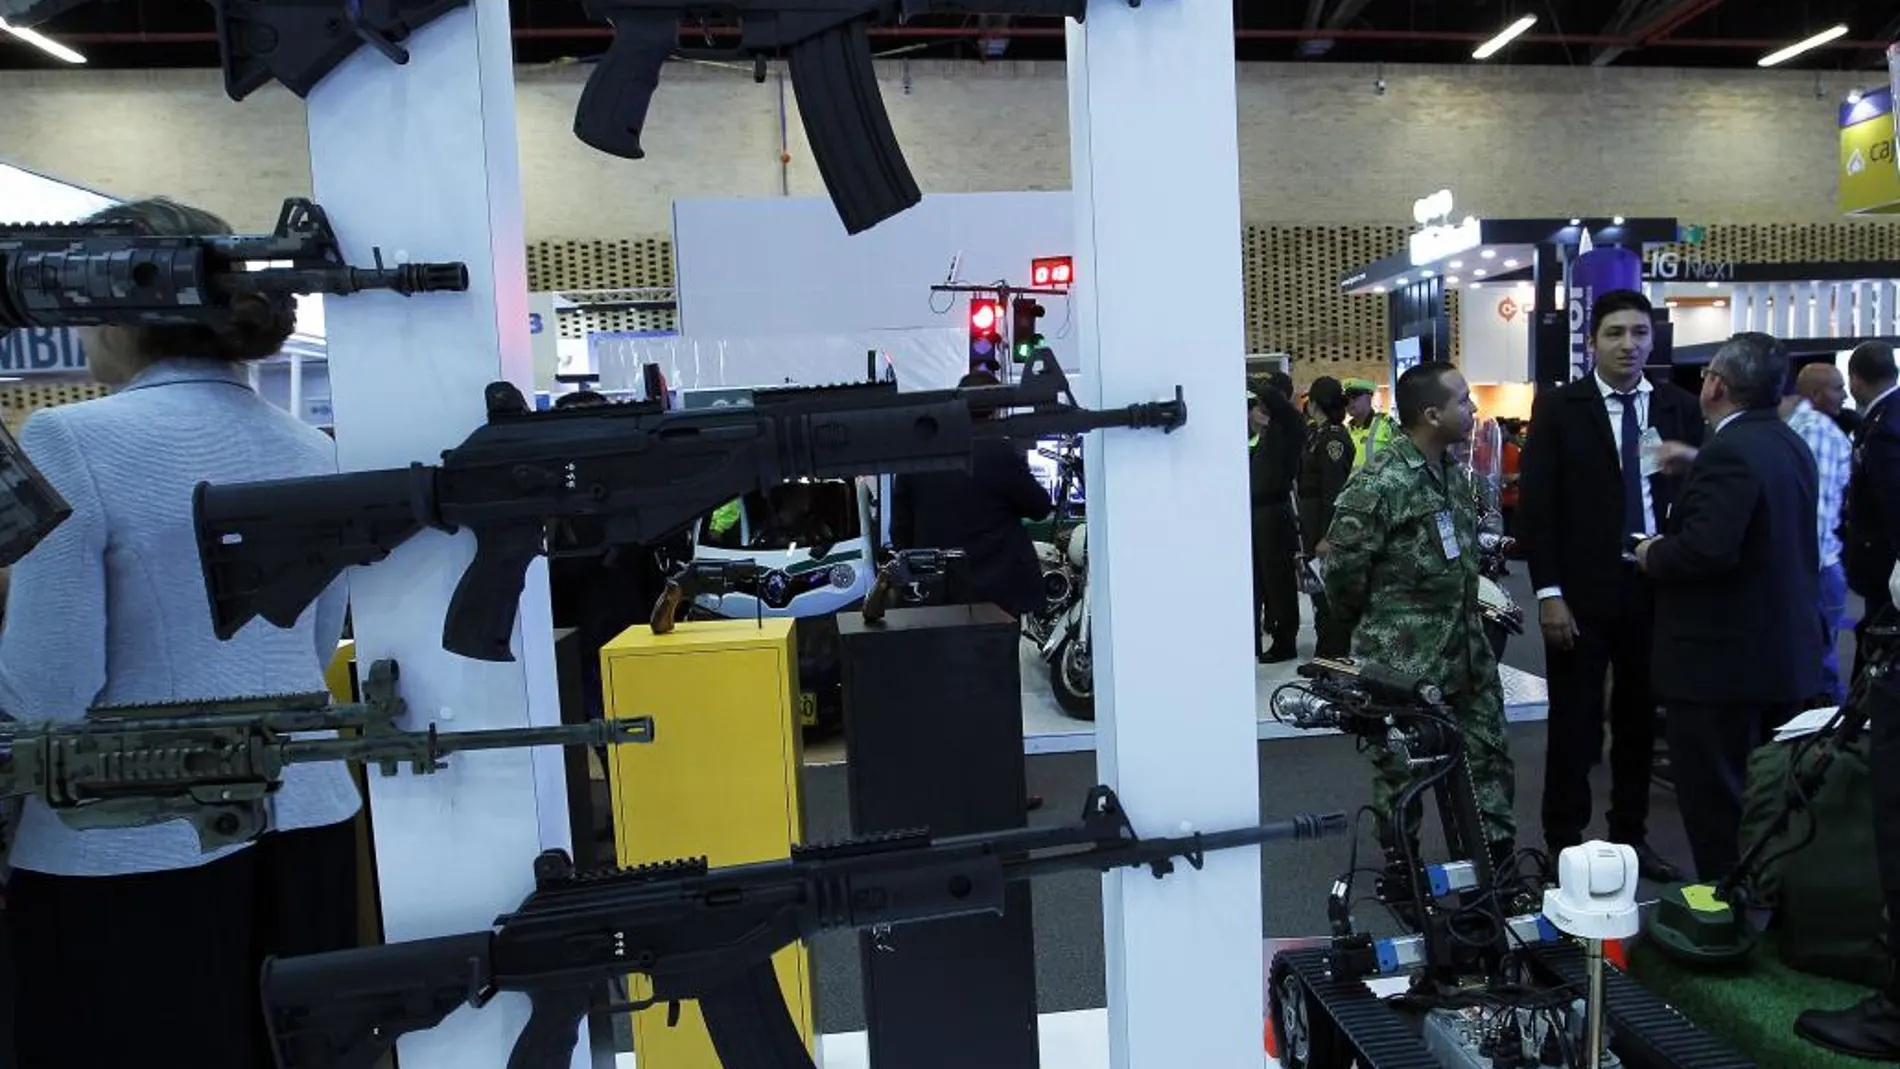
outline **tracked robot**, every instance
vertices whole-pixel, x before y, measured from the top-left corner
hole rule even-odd
[[[1403,836],[1389,845],[1383,870],[1360,870],[1356,850],[1328,896],[1329,937],[1323,945],[1281,952],[1272,964],[1269,989],[1270,1024],[1284,1069],[1611,1069],[1744,1069],[1753,1065],[1603,961],[1603,942],[1633,936],[1641,926],[1635,901],[1636,861],[1629,848],[1600,842],[1566,850],[1555,866],[1531,849],[1496,864],[1483,846],[1478,807],[1457,722],[1434,685],[1352,661],[1317,660],[1300,667],[1301,680],[1281,686],[1271,700],[1275,718],[1298,729],[1343,731],[1365,746],[1387,747],[1420,773],[1413,786],[1396,801],[1395,811],[1405,813],[1428,792],[1434,794],[1450,858],[1434,863]],[[1353,913],[1355,877],[1374,875],[1370,898],[1390,910],[1408,934],[1380,939],[1356,929]],[[1367,983],[1382,978],[1406,978],[1409,986],[1398,996],[1381,997]]]

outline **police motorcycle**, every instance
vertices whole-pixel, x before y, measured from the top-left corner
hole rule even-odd
[[[1495,656],[1501,661],[1510,637],[1524,633],[1525,612],[1505,590],[1499,581],[1509,573],[1508,556],[1515,546],[1515,540],[1505,535],[1501,506],[1503,453],[1503,432],[1496,420],[1487,418],[1475,424],[1470,442],[1466,444],[1467,464],[1478,516],[1479,585],[1478,596],[1485,634]]]
[[[1025,615],[1021,622],[1023,636],[1035,647],[1039,659],[1048,666],[1052,693],[1062,711],[1073,718],[1093,721],[1094,715],[1086,523],[1072,522],[1081,510],[1082,488],[1082,446],[1079,436],[1064,436],[1053,446],[1039,446],[1036,453],[1054,469],[1051,488],[1055,501],[1050,540],[1034,542],[1039,562],[1045,601],[1041,610]]]

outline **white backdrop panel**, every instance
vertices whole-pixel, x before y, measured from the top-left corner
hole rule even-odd
[[[699,338],[603,334],[592,337],[592,348],[601,389],[641,389],[643,363],[659,363],[671,388],[752,387],[781,385],[820,386],[865,382],[868,350],[878,351],[880,378],[887,360],[896,370],[900,390],[951,389],[968,369],[968,341],[965,327],[931,329],[894,330],[798,335]]]
[[[860,331],[952,327],[967,339],[967,294],[932,293],[930,286],[946,282],[953,259],[961,255],[957,281],[984,286],[1002,280],[1026,287],[1032,258],[1073,254],[1073,209],[1069,191],[929,195],[915,207],[857,236],[846,235],[828,198],[685,199],[674,202],[674,240],[681,333],[704,338],[742,338],[773,335],[818,336]],[[1042,331],[1065,370],[1078,367],[1067,331],[1069,298],[1044,295]]]

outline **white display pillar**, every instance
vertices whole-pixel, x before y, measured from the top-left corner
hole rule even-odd
[[[378,244],[388,262],[462,260],[469,266],[471,289],[463,294],[364,294],[325,302],[330,379],[341,468],[348,471],[434,462],[485,421],[484,386],[505,377],[531,396],[532,366],[508,0],[475,0],[419,30],[405,43],[412,59],[399,67],[366,45],[307,98],[314,198],[329,213],[351,262],[365,264]],[[431,776],[368,774],[385,938],[395,941],[480,930],[533,890],[532,861],[543,846],[568,845],[561,754],[544,749],[458,754]],[[358,664],[394,656],[413,722],[462,731],[559,723],[545,562],[536,560],[522,599],[513,663],[486,663],[457,657],[440,648],[446,605],[475,548],[471,533],[424,532],[378,564],[349,575]],[[504,995],[479,1012],[461,1008],[438,1028],[406,1037],[398,1048],[403,1069],[503,1069],[529,1010],[525,996]],[[572,1064],[590,1064],[582,1041]]]
[[[1233,25],[1230,4],[1205,0],[1129,5],[1111,1],[1092,4],[1085,25],[1068,25],[1067,55],[1078,282],[1074,287],[1085,404],[1113,406],[1165,397],[1184,386],[1189,422],[1171,435],[1111,430],[1088,436],[1088,526],[1100,769],[1144,836],[1249,825],[1260,818],[1251,612],[1242,271]],[[1183,866],[1163,881],[1140,869],[1108,875],[1104,888],[1109,1038],[1113,1068],[1259,1069],[1264,1060],[1260,853],[1248,848],[1209,855],[1202,872]],[[1193,626],[1183,626],[1181,569],[1195,562],[1229,579],[1201,585]]]

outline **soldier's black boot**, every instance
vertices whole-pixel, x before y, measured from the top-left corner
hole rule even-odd
[[[1872,1061],[1900,1062],[1900,982],[1891,979],[1885,989],[1853,1007],[1837,1011],[1812,1010],[1802,1013],[1795,1022],[1794,1030],[1804,1039],[1835,1052]]]

